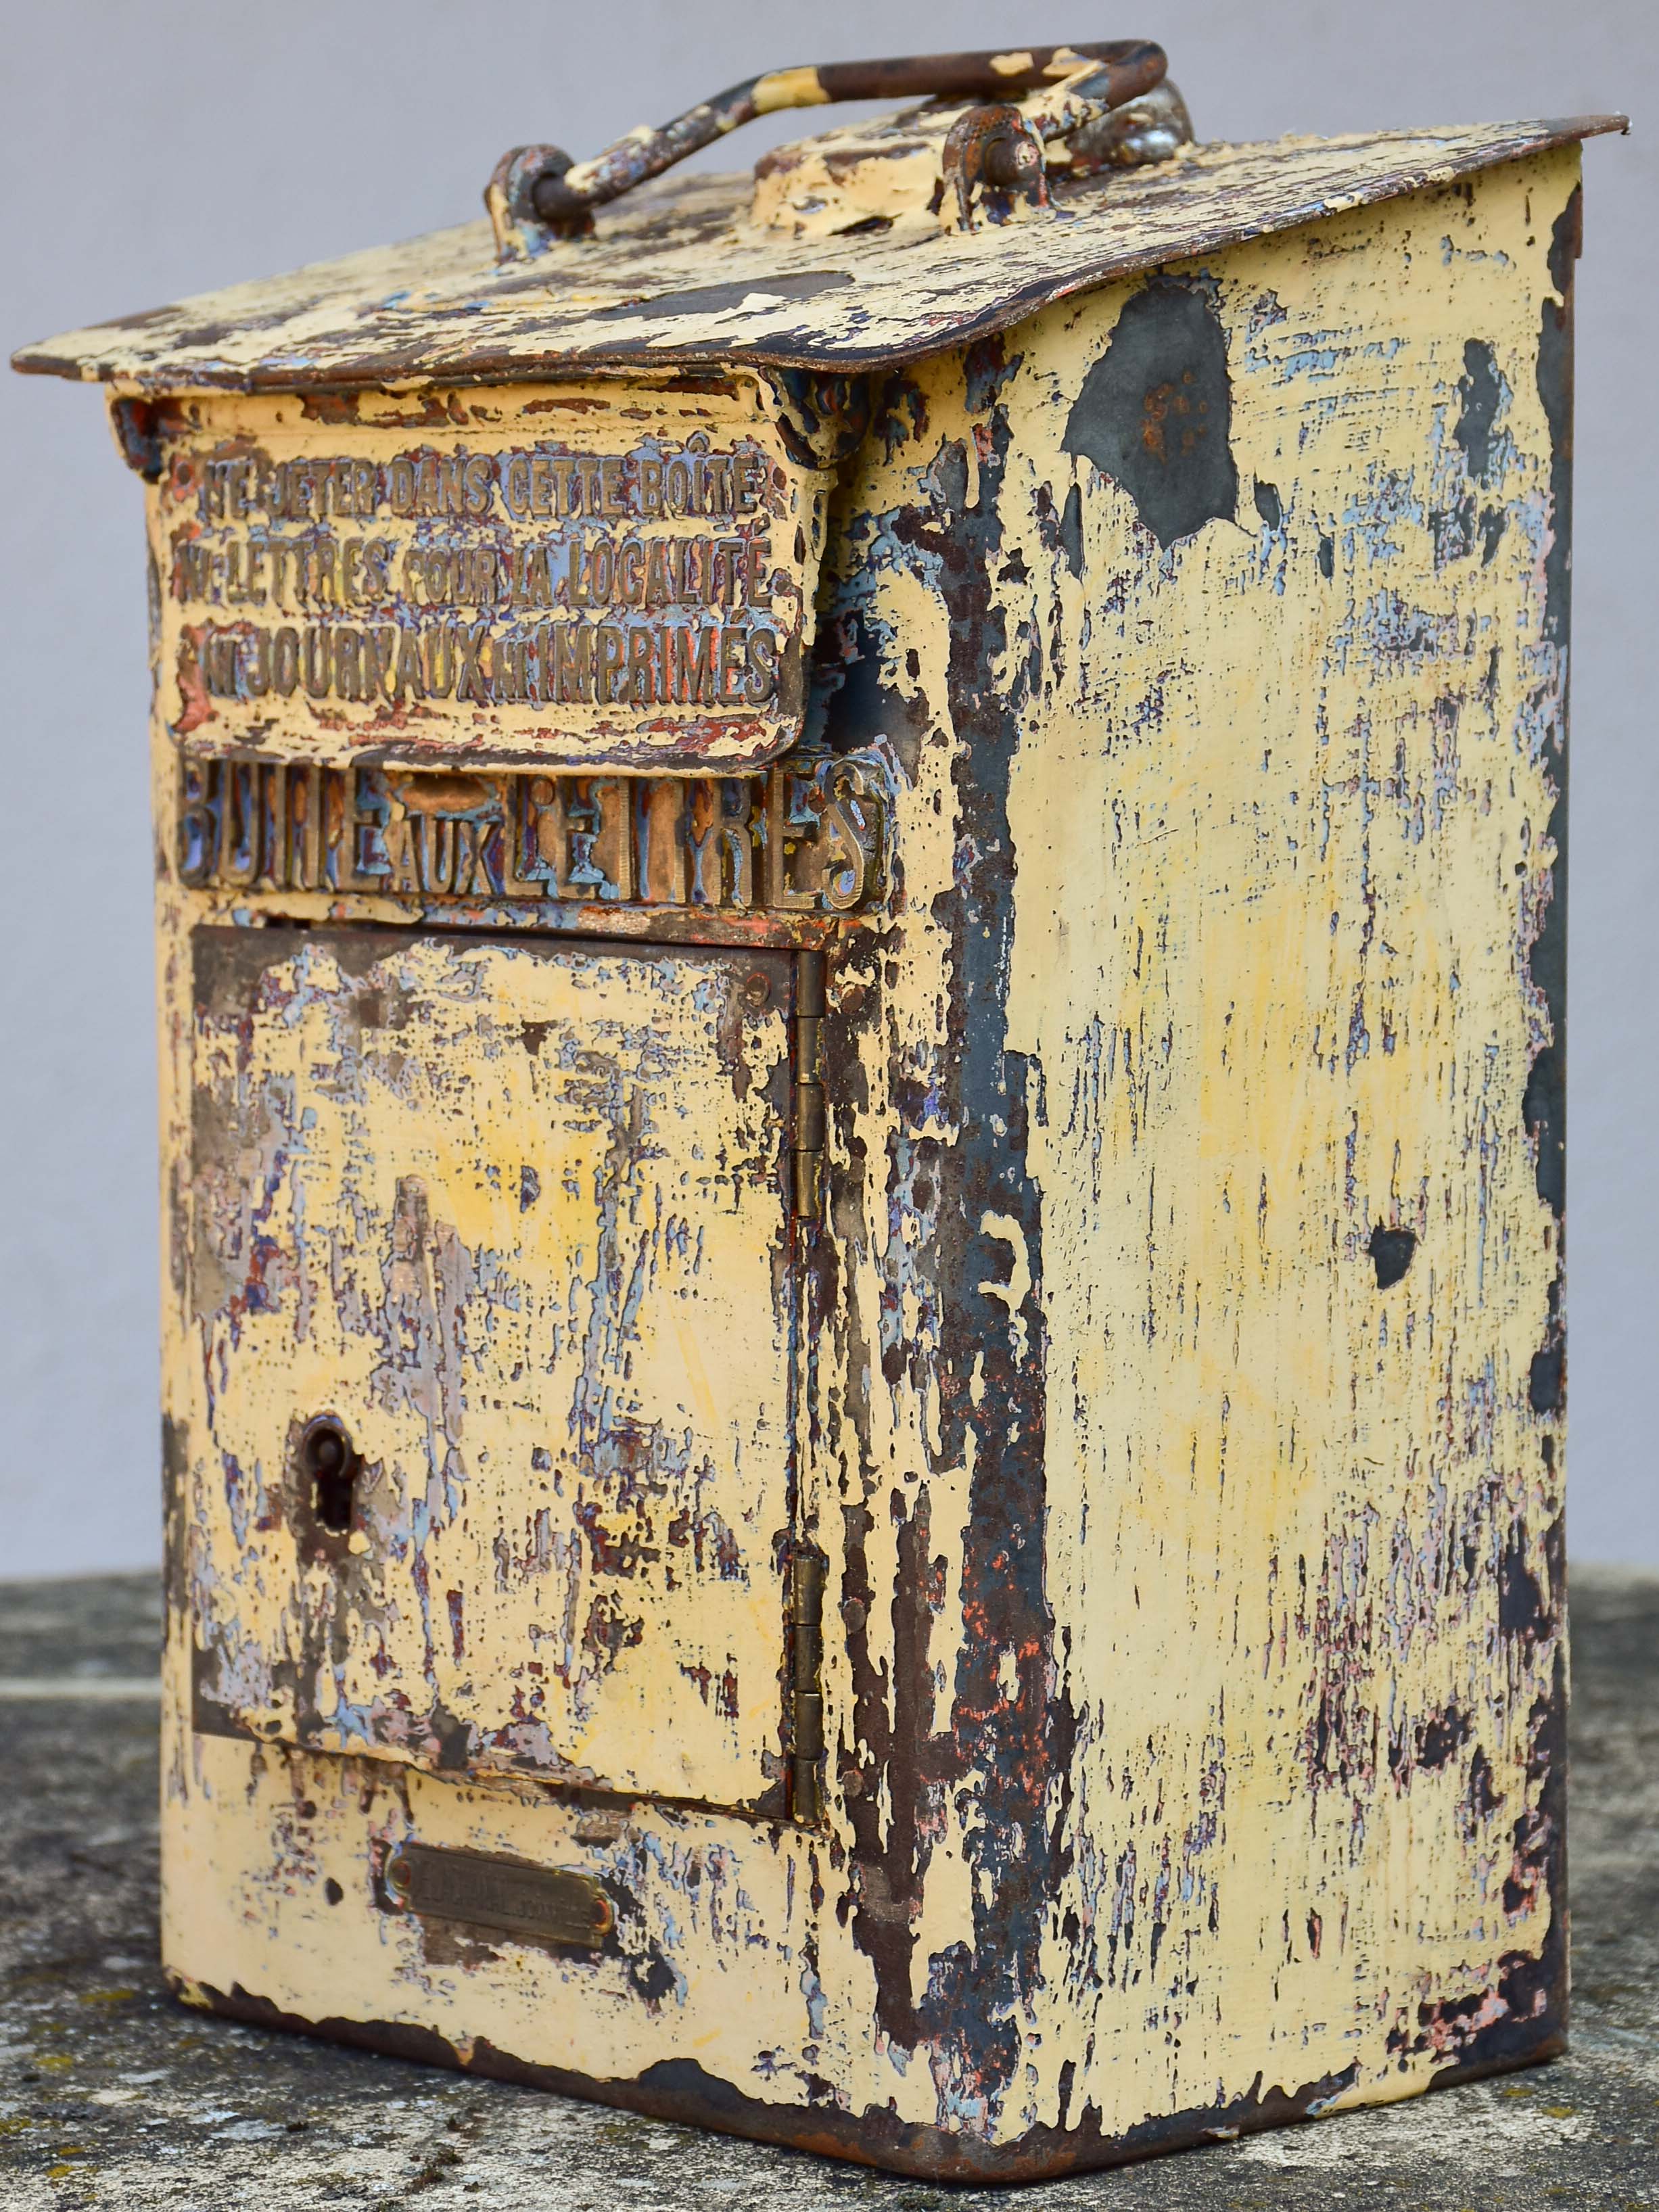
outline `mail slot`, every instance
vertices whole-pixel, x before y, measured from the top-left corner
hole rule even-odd
[[[1619,118],[1204,145],[1153,45],[1126,41],[772,72],[589,159],[524,146],[498,163],[480,222],[43,343],[17,366],[100,380],[148,507],[163,1146],[166,1966],[187,2002],[929,2177],[1029,2179],[1382,2100],[1551,2056],[1565,2034],[1562,1489],[1565,715],[1577,142]],[[762,112],[870,97],[910,104],[766,154],[750,175],[686,174],[678,160]]]

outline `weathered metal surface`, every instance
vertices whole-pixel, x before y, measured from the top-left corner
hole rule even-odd
[[[1105,169],[1123,169],[1172,159],[1195,137],[1192,119],[1178,88],[1167,79],[1147,93],[1113,108],[1106,116],[1081,125],[1067,140],[1066,174],[1078,179]]]
[[[886,2033],[928,2048],[939,2124],[1015,2139],[1015,2172],[1421,2087],[1439,2069],[1537,2054],[1562,2032],[1560,1464],[1553,1370],[1560,1196],[1535,1139],[1557,1015],[1533,956],[1552,913],[1565,673],[1560,320],[1575,244],[1574,162],[1559,155],[1042,317],[1008,342],[896,382],[835,570],[860,692],[951,829],[951,893],[903,919],[914,995],[871,975],[905,1081],[877,1092],[870,1045],[846,1042],[896,1131],[884,1147],[883,1213],[915,1228],[871,1242],[825,1318],[853,1374],[879,1347],[885,1375],[843,1446],[870,1654],[852,1646],[855,1931]],[[1415,1238],[1410,1269],[1389,1287],[1370,1248],[1379,1227]],[[921,1648],[901,1701],[895,1639],[907,1614]],[[922,1807],[910,1828],[863,1808],[889,1791]],[[926,1668],[934,1637],[956,1674],[943,1696]],[[929,743],[944,699],[959,752]]]
[[[194,1641],[193,1724],[455,1771],[526,1771],[580,1786],[746,1804],[781,1776],[780,1649],[791,1511],[792,1279],[787,1266],[788,969],[777,956],[270,928],[197,933],[186,1304],[195,1352],[171,1412],[190,1449],[179,1508]],[[362,1467],[343,1526],[325,1520],[298,1451],[305,1425],[323,1411],[344,1423]]]
[[[407,1844],[387,1860],[383,1876],[389,1907],[493,1935],[505,1934],[518,1939],[585,1951],[598,1950],[615,1927],[615,1907],[605,1889],[589,1875],[468,1852]]]
[[[603,775],[553,717],[523,734],[559,774],[440,717],[424,757],[388,761],[384,716],[255,714],[236,661],[225,728],[198,720],[163,588],[154,752],[161,973],[169,1560],[165,1953],[181,1994],[231,2013],[944,2179],[1030,2179],[1263,2128],[1550,2055],[1565,2033],[1561,897],[1576,148],[1586,124],[1200,155],[951,242],[842,240],[856,285],[773,234],[811,308],[776,356],[837,373],[717,372],[818,501],[824,548],[796,556],[811,659],[782,759],[720,774],[693,748]],[[627,362],[677,319],[659,295],[610,319],[609,386],[549,380],[589,324],[548,303],[589,249],[573,240],[457,331],[433,254],[314,293],[304,356],[279,287],[261,332],[85,358],[123,383],[390,375],[368,313],[354,351],[324,337],[345,297],[407,280],[402,379],[452,356],[427,394],[161,398],[121,417],[149,492],[156,577],[176,559],[171,463],[210,420],[215,453],[357,454],[387,483],[412,411],[434,444],[578,395],[650,435],[690,385]],[[619,290],[723,257],[729,283],[680,296],[694,352],[771,346],[727,185],[644,198],[598,231]],[[495,1920],[402,1909],[391,1868],[540,1869],[615,1914],[589,1947],[501,1920],[519,1875],[477,1875]],[[531,356],[533,394],[488,383]]]
[[[760,115],[830,103],[918,96],[947,100],[1004,99],[1063,80],[1091,109],[1105,112],[1152,90],[1165,75],[1165,55],[1150,40],[1118,40],[1093,45],[1052,46],[799,66],[765,72],[695,106],[661,129],[638,128],[602,153],[576,164],[557,148],[515,149],[499,163],[486,196],[503,253],[530,246],[526,232],[539,228],[547,234],[587,234],[595,210]],[[532,250],[543,250],[545,235],[534,240]]]
[[[772,758],[799,736],[804,702],[803,662],[822,538],[823,477],[796,459],[769,385],[696,379],[689,388],[593,386],[337,400],[321,410],[295,398],[240,405],[196,397],[156,412],[163,714],[179,736],[218,750],[237,745],[302,760],[433,758],[623,766],[739,766]]]
[[[1088,98],[1089,85],[1069,82],[1025,99],[963,108],[936,105],[843,127],[773,150],[756,163],[750,222],[805,240],[836,240],[878,234],[913,248],[943,228],[959,233],[1054,216],[1057,208],[1073,218],[1083,212],[1073,198],[1050,191],[1107,168],[1168,160],[1193,140],[1191,122],[1177,89],[1165,80],[1139,99],[1105,110]]]
[[[1565,667],[1565,350],[1575,201],[1562,151],[1048,309],[1006,341],[944,355],[882,386],[869,436],[843,467],[820,602],[813,743],[855,749],[886,786],[888,900],[823,938],[823,1012],[798,1009],[796,1087],[822,1084],[822,1229],[787,1227],[777,1082],[739,1100],[715,1044],[685,1039],[668,1085],[707,1139],[685,1213],[762,1273],[751,1312],[704,1345],[741,1437],[750,1583],[693,1595],[632,1577],[613,1593],[644,1626],[556,1759],[514,1771],[523,1725],[505,1701],[556,1592],[513,1528],[539,1300],[587,1310],[611,1279],[587,1256],[556,1273],[507,1184],[535,1144],[496,1045],[512,986],[453,993],[466,937],[373,939],[323,996],[343,1006],[380,962],[423,963],[403,1030],[341,1049],[284,1025],[300,969],[337,960],[367,896],[187,890],[175,876],[176,738],[158,732],[169,1158],[191,1156],[190,1094],[264,1116],[274,1139],[313,1080],[318,1221],[352,1224],[352,1267],[371,1285],[398,1263],[399,1177],[438,1180],[432,1132],[460,1132],[429,1218],[492,1257],[470,1291],[490,1376],[468,1382],[448,1484],[423,1536],[436,1626],[398,1613],[391,1683],[441,1683],[469,1730],[464,1773],[190,1727],[191,1686],[241,1606],[321,1620],[338,1584],[237,1537],[241,1507],[209,1426],[266,1407],[237,1466],[282,1459],[283,1422],[331,1411],[366,1465],[428,1466],[377,1401],[399,1371],[328,1316],[374,1313],[321,1279],[302,1345],[296,1259],[274,1274],[270,1311],[195,1290],[213,1245],[186,1203],[172,1209],[173,1644],[167,1956],[186,1994],[441,2059],[940,2176],[1006,2179],[1140,2155],[1547,2055],[1561,2040],[1559,1048],[1554,904]],[[407,1843],[586,1872],[618,1919],[599,1951],[479,1941],[387,1911],[377,1869]],[[337,925],[248,953],[266,998],[195,1018],[187,931],[228,907],[274,920],[309,902]],[[736,1605],[739,1717],[715,1711],[711,1597]],[[275,1191],[273,1250],[293,1251],[293,1170],[229,1172],[244,1206]],[[721,1214],[720,1194],[753,1169],[766,1231]],[[738,1387],[787,1314],[802,1354]],[[692,1419],[683,1370],[649,1349],[650,1388]],[[607,1684],[647,1685],[632,1730],[605,1720]],[[816,1634],[788,1559],[822,1558]],[[447,1591],[465,1591],[464,1660],[443,1642]]]
[[[461,906],[483,915],[524,910],[562,927],[756,922],[782,927],[868,911],[885,896],[884,763],[852,755],[799,757],[757,776],[659,777],[440,775],[186,753],[179,764],[176,866],[185,886],[228,892],[367,893],[406,915]]]
[[[538,380],[563,370],[738,361],[836,369],[889,366],[1006,329],[1049,301],[1128,274],[1482,171],[1549,145],[1625,126],[1622,117],[1602,117],[1192,149],[1171,162],[1067,187],[1054,221],[920,239],[902,228],[838,240],[794,239],[750,222],[748,177],[689,178],[629,195],[599,216],[594,238],[559,243],[529,267],[497,268],[489,225],[482,222],[187,301],[132,320],[65,334],[15,355],[19,369],[110,380],[130,391],[337,387],[454,378]]]

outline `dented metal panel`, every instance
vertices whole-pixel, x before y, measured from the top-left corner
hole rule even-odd
[[[591,1787],[746,1804],[781,1775],[780,1650],[790,1514],[792,1310],[783,1155],[789,1121],[788,961],[781,956],[311,931],[206,929],[195,936],[189,1301],[199,1380],[182,1418],[191,1443],[187,1568],[196,1638],[195,1725],[471,1773],[505,1768]],[[343,1424],[356,1466],[333,1510],[307,1468],[306,1432],[322,1417]]]
[[[575,240],[509,276],[480,274],[476,233],[319,275],[189,340],[178,320],[65,350],[89,373],[193,386],[441,374],[468,424],[509,418],[525,362],[556,398],[557,348],[594,348],[647,427],[684,385],[623,375],[630,350],[882,362],[868,380],[756,377],[752,407],[826,491],[799,735],[774,763],[499,762],[386,759],[372,730],[185,726],[164,633],[154,746],[162,1029],[169,1607],[165,1952],[181,1993],[218,2009],[927,2175],[1025,2179],[1322,2113],[1548,2057],[1565,2033],[1562,891],[1577,148],[1586,125],[1200,153],[972,232],[837,240],[860,278],[761,298],[732,187],[696,183],[599,215],[605,275]],[[283,417],[314,455],[408,398],[214,399],[227,450]],[[198,435],[191,396],[121,416],[147,475],[156,576],[173,556],[168,458]],[[826,243],[771,234],[766,268],[823,273]],[[574,269],[629,295],[616,318],[562,294]],[[340,317],[423,271],[413,306]]]

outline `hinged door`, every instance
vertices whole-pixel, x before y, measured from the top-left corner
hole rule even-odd
[[[734,1805],[756,1802],[781,1775],[793,1292],[788,1242],[790,969],[787,955],[380,933],[204,928],[197,933],[191,1289],[201,1356],[184,1498],[198,1654],[197,1724],[456,1771],[520,1770],[570,1783]]]

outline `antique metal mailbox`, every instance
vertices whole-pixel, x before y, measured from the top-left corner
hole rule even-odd
[[[121,448],[149,486],[162,1094],[167,1577],[164,1945],[179,1993],[212,2008],[930,2175],[1024,2179],[1380,2100],[1550,2054],[1564,2033],[1561,1304],[1564,739],[1577,142],[1607,119],[1243,146],[1194,146],[1156,47],[1128,44],[782,72],[578,166],[544,146],[501,163],[483,222],[54,341],[18,364],[107,382]],[[925,104],[768,155],[750,177],[653,176],[751,113],[876,92]]]

